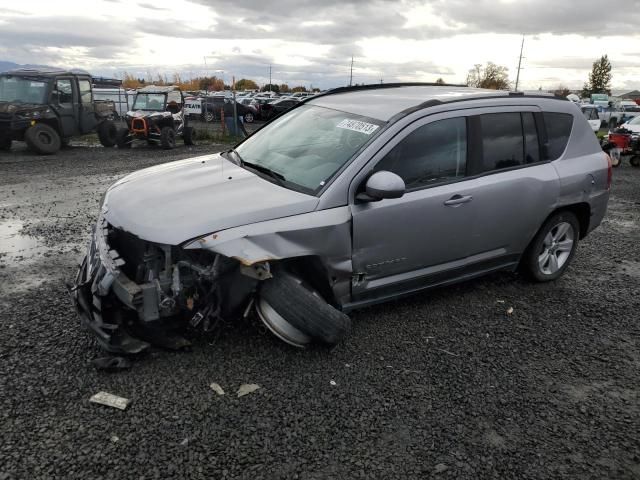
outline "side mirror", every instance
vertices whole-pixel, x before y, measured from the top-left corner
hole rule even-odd
[[[394,173],[389,171],[379,171],[370,176],[367,181],[365,187],[366,192],[364,196],[361,194],[357,197],[361,200],[376,201],[384,199],[390,199],[399,198],[404,195],[406,188],[404,181],[401,177]]]

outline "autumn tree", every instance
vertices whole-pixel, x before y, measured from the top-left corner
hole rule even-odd
[[[510,83],[508,77],[508,68],[506,67],[497,65],[492,62],[488,62],[485,67],[480,64],[474,65],[474,68],[470,69],[467,78],[467,85],[471,87],[499,90],[506,90],[510,88]]]
[[[302,86],[296,86],[291,89],[291,92],[307,92],[307,91],[306,87]]]
[[[601,58],[593,63],[591,72],[588,81],[584,84],[582,92],[582,97],[587,98],[594,94],[604,94],[611,95],[611,91],[612,67],[607,55],[603,55]]]
[[[199,90],[212,91],[221,91],[225,88],[223,80],[214,76],[212,77],[201,77],[199,80]]]
[[[279,87],[280,93],[289,93],[290,91],[290,86],[289,88],[288,84],[281,84]]]
[[[248,79],[244,79],[244,78],[237,81],[236,81],[235,85],[235,89],[240,91],[245,90],[258,90],[259,86],[258,85],[255,81]]]
[[[271,91],[277,93],[279,93],[279,86],[275,84],[266,84],[266,85],[262,87],[261,91],[264,92]]]

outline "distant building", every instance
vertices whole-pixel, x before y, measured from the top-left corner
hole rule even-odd
[[[635,101],[640,100],[640,91],[636,90],[620,95],[619,98],[623,100],[631,100]]]

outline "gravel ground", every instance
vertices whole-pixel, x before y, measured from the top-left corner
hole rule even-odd
[[[218,150],[220,146],[208,145],[165,152],[145,146],[128,152],[76,146],[46,159],[21,150],[0,154],[0,459],[0,479],[65,479],[236,478],[259,479],[530,478],[623,479],[640,478],[640,328],[638,324],[640,271],[640,170],[624,165],[615,171],[610,210],[604,224],[583,242],[568,273],[554,284],[534,285],[513,274],[500,274],[353,313],[353,334],[333,351],[317,347],[300,351],[283,344],[251,322],[227,325],[215,343],[201,338],[190,353],[154,351],[136,362],[130,371],[109,374],[95,370],[89,362],[102,353],[80,328],[62,281],[72,278],[103,190],[118,177],[141,167]],[[126,397],[133,401],[127,412],[89,403],[90,395],[102,390]],[[257,383],[261,389],[238,399],[234,392],[244,383]],[[227,392],[220,397],[208,387],[215,381]]]

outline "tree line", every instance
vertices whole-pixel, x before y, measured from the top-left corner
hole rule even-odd
[[[176,85],[185,91],[222,91],[234,88],[239,91],[250,90],[271,91],[278,93],[306,92],[310,90],[303,85],[292,87],[285,83],[281,84],[269,84],[259,87],[258,83],[250,79],[241,79],[235,82],[235,85],[227,85],[222,79],[215,76],[204,76],[183,80],[180,75],[176,73],[170,78],[166,75],[149,75],[145,78],[138,78],[125,72],[123,80],[123,88],[141,88],[148,84],[161,85]],[[465,85],[472,87],[499,90],[509,90],[513,88],[513,82],[510,81],[507,67],[498,65],[492,62],[487,62],[486,65],[476,64],[468,72]],[[581,92],[582,98],[587,98],[596,93],[602,93],[611,94],[612,67],[607,55],[603,55],[600,59],[596,60]],[[560,85],[552,93],[565,97],[572,92],[568,87]],[[443,78],[438,78],[435,84],[445,84]],[[320,89],[314,88],[310,91],[316,92]]]
[[[227,85],[222,79],[215,76],[206,76],[191,78],[187,80],[182,78],[177,72],[171,76],[157,74],[154,76],[150,75],[140,78],[125,72],[123,78],[123,87],[127,89],[135,89],[144,87],[146,85],[157,85],[161,86],[170,85],[175,85],[180,87],[184,91],[220,91],[234,89],[240,91],[248,90],[257,91],[273,91],[277,93],[284,93],[305,92],[310,91],[303,85],[291,87],[287,83],[280,84],[268,84],[261,87],[253,80],[244,78],[235,82],[235,85]],[[320,91],[314,87],[313,91]]]

